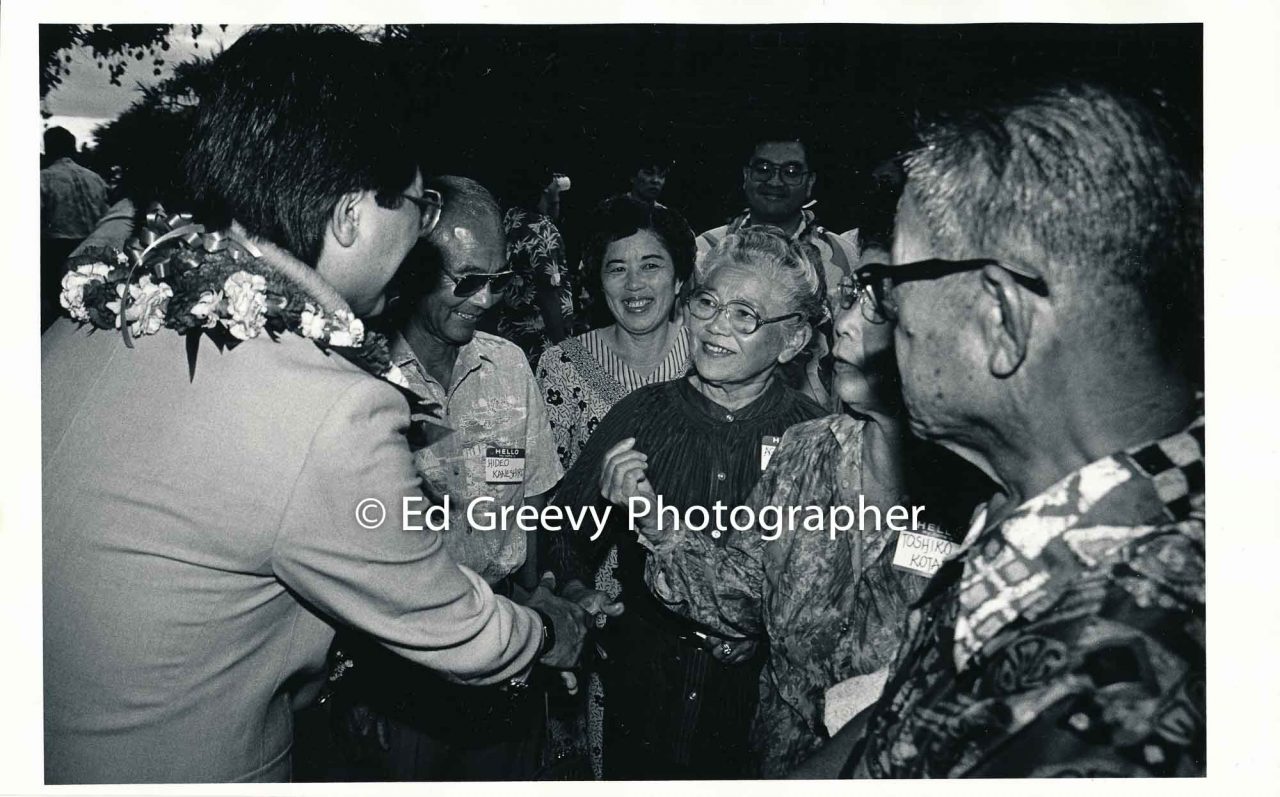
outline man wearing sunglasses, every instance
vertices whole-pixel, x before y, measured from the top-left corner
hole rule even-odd
[[[539,598],[531,603],[548,612],[557,626],[561,621],[580,622],[582,610],[539,589],[531,540],[502,508],[540,507],[562,475],[541,392],[519,346],[475,328],[481,314],[499,301],[513,274],[506,266],[501,211],[490,193],[472,179],[440,176],[426,183],[444,202],[437,225],[420,240],[397,278],[399,297],[390,314],[398,332],[392,337],[391,357],[417,395],[442,407],[441,417],[429,424],[419,419],[411,434],[415,465],[428,495],[450,502],[450,522],[441,539],[454,560],[485,578],[494,592],[524,604],[537,588]],[[381,725],[374,774],[392,780],[489,779],[532,779],[537,768],[540,695],[453,685],[426,671],[354,639],[341,643],[356,663],[342,702],[354,716],[357,735],[368,729],[369,706]],[[362,746],[375,748],[367,737]]]
[[[1082,83],[1041,88],[1015,104],[998,106],[930,128],[906,163],[908,179],[897,217],[892,266],[867,265],[845,289],[846,303],[859,302],[868,321],[893,324],[896,355],[912,430],[975,463],[995,481],[998,493],[978,512],[962,547],[937,572],[912,616],[882,698],[835,739],[832,750],[855,740],[842,772],[853,777],[1204,776],[1206,764],[1203,396],[1196,393],[1201,250],[1199,169],[1194,166],[1197,136],[1137,100]]]

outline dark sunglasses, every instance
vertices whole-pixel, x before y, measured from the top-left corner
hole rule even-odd
[[[442,272],[454,283],[453,294],[458,297],[468,297],[477,293],[487,285],[492,293],[498,294],[504,292],[516,274],[511,269],[499,272],[484,274],[471,274],[459,277],[452,274],[447,271]]]
[[[989,266],[995,266],[1007,272],[1020,284],[1039,296],[1046,297],[1050,294],[1047,284],[1041,277],[1023,272],[996,260],[984,258],[954,261],[941,259],[929,259],[898,265],[870,263],[855,270],[851,278],[847,277],[839,283],[840,300],[843,308],[848,309],[859,302],[862,306],[864,318],[874,323],[892,322],[898,320],[898,308],[894,288],[902,282],[936,279],[954,274],[977,270]]]

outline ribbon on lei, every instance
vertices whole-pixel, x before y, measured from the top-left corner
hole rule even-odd
[[[118,315],[123,339],[127,348],[134,348],[133,337],[125,318],[131,299],[131,293],[127,286],[132,285],[135,273],[140,268],[146,268],[147,258],[161,245],[176,240],[188,251],[179,253],[176,257],[193,269],[201,266],[195,250],[211,253],[228,251],[235,261],[246,253],[254,259],[262,257],[261,251],[251,242],[239,235],[214,231],[207,231],[203,225],[194,222],[192,215],[184,213],[168,215],[158,206],[147,214],[145,225],[141,232],[126,244],[125,253],[130,265]],[[158,260],[150,267],[156,280],[163,280],[170,276],[169,257]]]

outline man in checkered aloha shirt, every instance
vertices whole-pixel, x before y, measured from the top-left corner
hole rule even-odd
[[[1201,249],[1200,177],[1194,158],[1198,138],[1170,124],[1139,100],[1077,83],[1041,89],[1017,101],[932,127],[907,163],[908,180],[897,218],[893,266],[859,269],[864,311],[895,325],[896,353],[913,430],[976,463],[999,484],[999,492],[977,515],[964,544],[937,572],[909,618],[906,636],[879,702],[850,723],[825,753],[832,769],[852,777],[1179,776],[1205,774],[1204,426],[1202,397],[1196,393]]]

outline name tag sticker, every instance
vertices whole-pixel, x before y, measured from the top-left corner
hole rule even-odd
[[[484,461],[485,481],[489,484],[519,484],[524,481],[525,465],[525,448],[486,447]]]
[[[761,443],[761,472],[766,470],[770,461],[780,442],[780,437],[774,436],[763,436]]]
[[[893,567],[928,577],[932,577],[951,554],[959,546],[939,534],[917,531],[901,531],[899,536],[893,560]]]

